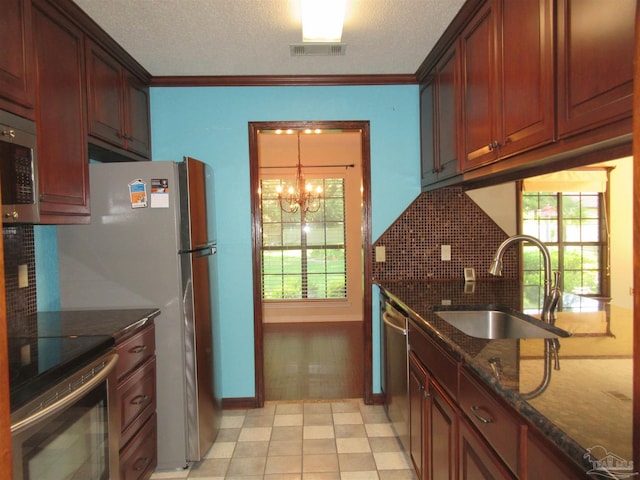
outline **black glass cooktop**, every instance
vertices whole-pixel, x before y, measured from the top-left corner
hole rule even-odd
[[[9,355],[10,395],[12,412],[59,382],[67,376],[101,355],[115,343],[112,335],[94,335],[92,336],[30,337],[8,337]]]

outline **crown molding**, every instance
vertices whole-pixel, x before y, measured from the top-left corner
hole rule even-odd
[[[153,76],[150,83],[151,87],[182,87],[205,86],[316,86],[395,85],[418,84],[415,74],[380,74],[378,75],[276,75],[254,76]]]

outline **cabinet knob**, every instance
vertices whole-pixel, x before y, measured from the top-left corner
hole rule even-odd
[[[16,211],[12,211],[14,212],[9,212],[5,213],[4,217],[8,219],[17,220],[18,220],[19,216],[19,213]]]
[[[488,145],[489,150],[491,151],[496,149],[500,147],[501,146],[500,142],[498,142],[497,140],[492,142]]]
[[[11,129],[7,130],[2,130],[1,134],[3,135],[1,136],[7,136],[11,138],[15,138],[15,130]]]
[[[426,390],[424,390],[423,393],[423,398],[426,398],[424,399],[431,397],[431,394]]]

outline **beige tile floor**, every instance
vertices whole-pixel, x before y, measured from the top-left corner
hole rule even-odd
[[[416,480],[410,460],[402,448],[381,406],[367,406],[360,400],[340,400],[342,401],[267,402],[262,409],[225,411],[219,436],[204,460],[181,472],[157,472],[152,475],[153,480],[195,479],[208,480]]]

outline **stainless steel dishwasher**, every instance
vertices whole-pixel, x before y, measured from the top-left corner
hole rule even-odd
[[[409,452],[409,409],[408,386],[408,342],[407,329],[408,315],[394,302],[383,293],[380,294],[382,354],[382,388],[385,399],[385,407],[387,415],[405,449]]]

